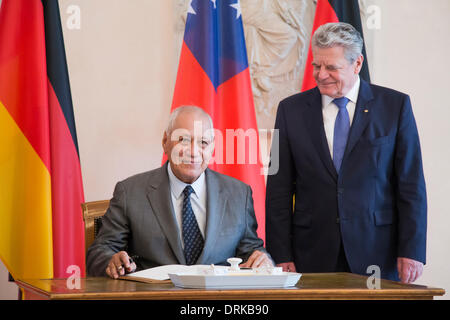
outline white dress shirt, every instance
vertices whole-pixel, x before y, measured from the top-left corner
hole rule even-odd
[[[207,197],[205,177],[204,171],[194,183],[190,184],[194,191],[190,196],[191,205],[199,227],[201,234],[205,240],[206,214],[206,209]],[[185,183],[178,179],[173,173],[169,162],[168,167],[168,172],[171,194],[171,198],[175,214],[176,221],[179,228],[182,239],[182,209],[184,197],[183,191],[188,184]],[[182,240],[183,246],[184,248],[184,244]]]
[[[335,122],[339,109],[333,102],[334,98],[326,95],[322,95],[322,109],[324,125],[325,132],[331,156],[333,159],[333,146],[334,132]],[[346,107],[349,114],[350,122],[350,126],[351,126],[353,119],[360,86],[360,80],[359,75],[355,83],[345,96],[349,99]]]

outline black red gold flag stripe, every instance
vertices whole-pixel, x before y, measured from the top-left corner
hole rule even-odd
[[[58,4],[57,0],[3,0],[0,9],[0,126],[2,131],[0,142],[0,257],[14,278],[34,278],[67,277],[67,268],[74,265],[79,267],[81,277],[85,273],[84,258],[84,231],[80,205],[84,200],[81,172],[73,111]]]
[[[357,0],[318,0],[317,2],[315,15],[311,37],[320,25],[332,22],[345,22],[354,26],[360,33],[364,40],[359,4]],[[310,44],[306,63],[301,91],[305,91],[314,88],[316,85],[315,81],[312,75],[312,55],[311,44]],[[364,44],[362,53],[364,57],[364,60],[362,68],[360,72],[360,77],[366,81],[370,82],[368,63],[365,47]]]

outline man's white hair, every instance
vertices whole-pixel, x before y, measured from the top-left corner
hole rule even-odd
[[[165,131],[168,136],[172,133],[173,127],[176,120],[179,115],[185,112],[195,112],[199,113],[207,118],[210,123],[211,129],[215,128],[213,126],[213,122],[209,114],[201,108],[196,106],[190,105],[188,106],[181,106],[175,109],[170,115],[167,127]]]
[[[361,54],[363,46],[363,40],[360,33],[350,24],[341,22],[336,23],[328,23],[321,26],[316,30],[312,38],[312,46],[320,48],[329,48],[337,46],[344,47],[345,57],[352,64]]]

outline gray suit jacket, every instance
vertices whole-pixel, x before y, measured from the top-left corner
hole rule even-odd
[[[160,168],[133,176],[117,184],[107,212],[102,220],[102,225],[96,238],[87,253],[87,268],[88,274],[93,276],[106,275],[105,270],[112,256],[116,253],[123,250],[133,257],[139,270],[167,264],[186,264],[180,234],[171,200],[167,164]],[[260,250],[266,252],[263,246],[263,242],[256,234],[257,224],[254,212],[251,187],[237,180],[206,168],[205,174],[207,189],[207,214],[205,243],[203,251],[196,264],[227,264],[226,259],[233,257],[240,257],[245,261],[254,250]]]

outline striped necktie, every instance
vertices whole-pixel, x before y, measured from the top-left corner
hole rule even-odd
[[[186,260],[186,265],[191,265],[195,264],[199,257],[203,249],[204,244],[204,240],[201,233],[195,216],[191,205],[190,196],[194,191],[192,187],[188,184],[183,191],[184,196],[182,212],[182,232],[184,244],[184,252]]]

